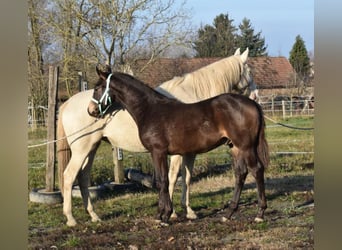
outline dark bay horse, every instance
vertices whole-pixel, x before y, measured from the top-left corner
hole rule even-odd
[[[90,181],[90,173],[97,149],[103,139],[109,142],[113,147],[117,147],[130,152],[148,152],[140,140],[137,125],[131,116],[126,110],[110,107],[107,111],[103,110],[103,117],[99,119],[89,116],[87,109],[94,90],[92,89],[80,92],[70,98],[60,106],[59,110],[57,132],[57,148],[59,180],[59,187],[63,195],[63,211],[67,219],[67,226],[74,226],[78,224],[72,214],[72,199],[71,194],[74,181],[77,177],[85,209],[91,217],[91,221],[96,222],[101,220],[94,210],[89,194],[88,185]],[[224,58],[186,74],[174,77],[158,86],[156,90],[164,95],[175,98],[185,103],[193,103],[225,93],[243,94],[254,100],[258,96],[252,73],[247,63],[249,50],[247,49],[241,54],[238,48],[234,55]],[[181,172],[182,187],[181,204],[187,219],[196,219],[197,215],[190,206],[190,185],[191,175],[196,155],[171,155],[169,165],[169,191],[172,202],[173,193],[179,172]],[[175,210],[171,217],[177,217]]]
[[[151,154],[155,171],[155,177],[156,185],[159,190],[159,217],[161,221],[167,222],[172,212],[172,204],[168,189],[169,185],[167,155],[180,155],[184,156],[207,152],[223,144],[227,144],[231,147],[234,163],[235,185],[232,199],[228,207],[227,217],[230,218],[234,211],[237,210],[241,192],[249,169],[256,180],[258,195],[258,202],[259,208],[256,218],[257,222],[263,220],[265,208],[267,208],[264,183],[264,168],[268,165],[269,159],[268,147],[264,132],[265,124],[262,111],[259,105],[245,96],[233,94],[223,94],[197,103],[187,104],[160,94],[142,82],[129,75],[122,73],[103,72],[96,68],[99,78],[94,90],[93,97],[89,104],[88,109],[89,114],[96,117],[100,115],[100,110],[104,110],[109,100],[118,102],[130,113],[137,125],[140,139],[143,145]]]

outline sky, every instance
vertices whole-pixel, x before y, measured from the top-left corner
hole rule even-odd
[[[314,52],[314,0],[246,0],[242,1],[234,0],[187,0],[187,7],[191,10],[193,25],[198,28],[207,24],[212,25],[214,18],[220,14],[228,14],[229,19],[233,19],[233,25],[237,27],[245,17],[250,20],[255,33],[261,32],[261,36],[265,38],[265,42],[267,46],[267,51],[269,56],[284,56],[289,58],[289,54],[295,41],[296,36],[300,35],[304,41],[308,52]]]

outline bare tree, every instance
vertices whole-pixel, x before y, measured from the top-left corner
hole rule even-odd
[[[44,1],[33,0],[29,0],[28,3],[28,77],[29,99],[30,106],[32,107],[32,120],[36,121],[45,117],[41,110],[39,111],[37,107],[47,105],[47,85],[46,80],[44,77],[44,65],[43,54],[44,46],[47,42],[45,35],[46,31],[44,26],[41,20],[42,18],[42,11],[46,4]],[[34,127],[37,123],[33,123]]]
[[[51,29],[51,35],[55,38],[53,46],[49,47],[49,52],[54,55],[53,59],[61,65],[60,81],[65,87],[68,96],[71,96],[78,87],[77,84],[77,71],[85,71],[90,63],[94,63],[96,60],[89,51],[93,48],[88,48],[88,44],[85,38],[89,32],[91,32],[92,25],[87,25],[87,23],[91,23],[95,12],[94,7],[88,0],[55,0],[50,2],[50,7],[47,11],[50,13],[49,18],[45,20]]]
[[[185,7],[185,3],[174,0],[55,0],[47,1],[29,0],[32,4],[39,2],[45,2],[44,6],[35,10],[34,14],[40,26],[44,28],[44,33],[40,31],[36,32],[32,29],[29,33],[33,39],[29,44],[29,53],[36,58],[41,58],[40,62],[29,61],[30,67],[41,65],[42,70],[46,63],[60,65],[60,86],[65,89],[67,96],[73,95],[78,89],[78,71],[88,71],[90,66],[93,67],[95,63],[106,61],[110,66],[122,71],[129,68],[138,58],[149,58],[151,63],[155,58],[166,54],[167,50],[176,46],[190,47],[191,35],[190,15]],[[49,43],[42,44],[42,34],[49,38]],[[45,48],[39,52],[38,48]]]
[[[93,46],[101,51],[96,54],[103,54],[107,63],[115,68],[120,68],[132,65],[134,61],[142,57],[146,58],[148,55],[150,63],[157,57],[163,55],[168,48],[177,45],[181,45],[185,46],[190,45],[189,35],[190,31],[189,15],[185,7],[185,0],[176,6],[176,0],[167,0],[163,1],[157,0],[128,0],[98,1],[94,0],[92,2],[98,11],[97,15],[98,19],[98,24],[94,30],[88,34],[88,40]]]

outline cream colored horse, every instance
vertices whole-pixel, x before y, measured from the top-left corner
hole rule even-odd
[[[87,108],[94,90],[89,90],[75,95],[60,107],[58,123],[58,138],[67,138],[58,142],[58,165],[60,173],[60,187],[64,197],[63,212],[67,218],[67,226],[73,226],[77,224],[72,214],[72,185],[77,177],[84,204],[93,222],[101,220],[94,211],[89,195],[88,186],[90,175],[90,170],[96,151],[101,139],[105,138],[114,146],[133,152],[147,152],[139,139],[137,126],[127,111],[120,110],[111,112],[95,122],[93,117],[88,115]],[[256,98],[256,87],[247,64],[248,49],[241,55],[239,48],[233,56],[218,61],[181,77],[176,77],[160,85],[157,90],[165,95],[172,96],[186,103],[192,103],[224,93],[234,92],[247,95],[254,99]],[[196,215],[189,205],[190,179],[195,157],[183,157],[175,155],[170,157],[169,184],[169,192],[172,200],[174,188],[179,170],[182,169],[182,205],[185,209],[187,218],[194,219]],[[174,212],[173,217],[177,215]]]

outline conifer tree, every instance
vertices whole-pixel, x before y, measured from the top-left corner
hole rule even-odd
[[[214,19],[213,26],[209,25],[206,25],[198,30],[198,39],[194,43],[194,47],[197,52],[197,57],[225,57],[233,54],[236,48],[235,44],[236,32],[236,27],[232,24],[234,20],[229,18],[228,14],[220,14]]]
[[[306,81],[309,75],[310,67],[310,61],[306,47],[304,41],[300,35],[297,35],[296,38],[295,42],[290,52],[289,61],[297,74],[303,81]]]
[[[244,18],[239,26],[240,33],[241,34],[237,36],[237,47],[240,47],[243,52],[248,46],[249,50],[249,56],[251,57],[262,56],[266,56],[267,52],[266,51],[267,47],[265,44],[265,38],[261,38],[261,32],[254,34],[254,30],[249,19],[245,18]]]
[[[209,25],[205,25],[204,27],[199,29],[198,32],[198,40],[194,42],[195,46],[194,47],[197,52],[197,57],[209,57],[213,56],[215,50],[215,46],[217,38],[215,34],[215,28]]]
[[[206,25],[198,30],[198,39],[194,43],[194,48],[197,52],[197,57],[224,57],[232,55],[237,48],[241,48],[243,52],[248,46],[249,50],[249,56],[262,56],[267,55],[265,41],[265,39],[261,37],[261,31],[255,34],[249,19],[245,18],[239,26],[240,31],[240,35],[237,34],[237,28],[233,24],[234,20],[229,18],[228,14],[219,14],[214,20],[213,25]]]

